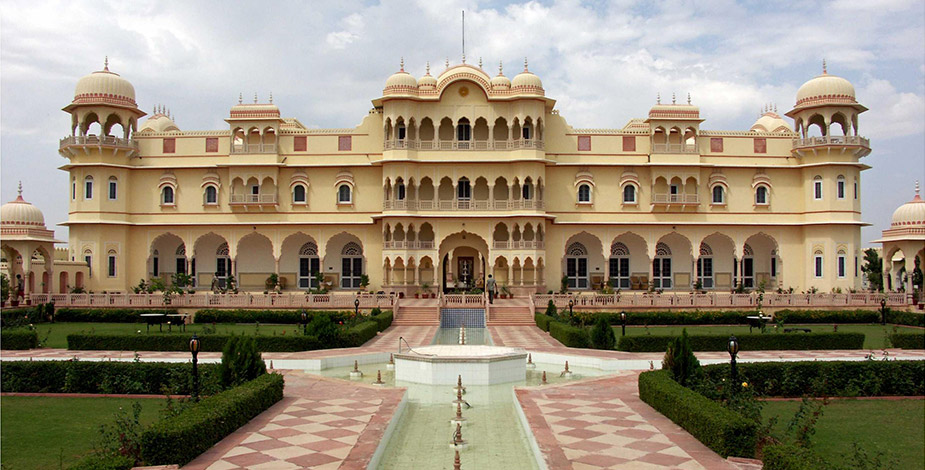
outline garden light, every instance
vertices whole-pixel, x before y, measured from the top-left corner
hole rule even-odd
[[[195,401],[199,401],[199,389],[198,366],[198,358],[197,358],[201,345],[200,340],[196,334],[194,334],[190,341],[189,346],[192,357],[193,384],[192,397]]]
[[[574,299],[572,298],[570,298],[568,303],[569,309],[569,314],[571,317],[573,308],[574,303]]]
[[[731,357],[731,373],[734,381],[737,376],[736,359],[737,354],[739,351],[739,344],[737,338],[733,335],[731,335],[727,344],[727,349]]]
[[[359,294],[358,292],[357,297],[356,297],[354,302],[355,308],[355,316],[358,316],[358,311],[360,303]]]
[[[627,317],[626,313],[627,312],[623,311],[620,313],[622,328],[622,336],[625,336],[626,321]]]

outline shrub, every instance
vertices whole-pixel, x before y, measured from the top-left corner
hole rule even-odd
[[[129,470],[133,468],[135,463],[134,457],[112,454],[92,454],[71,465],[66,470]]]
[[[557,321],[549,321],[549,331],[552,336],[564,345],[568,347],[583,348],[587,348],[591,347],[591,340],[587,330],[581,327],[573,326]]]
[[[306,328],[305,335],[314,336],[321,344],[334,345],[339,343],[340,336],[340,332],[331,315],[323,313],[313,315]]]
[[[887,323],[914,326],[925,327],[925,314],[916,312],[896,311],[888,309],[885,316]]]
[[[6,329],[0,330],[0,348],[7,350],[23,350],[38,348],[38,337],[35,330],[24,328],[16,328],[14,329]]]
[[[33,307],[7,308],[0,310],[0,324],[3,328],[12,327],[17,327],[27,325],[31,323],[37,323],[44,322],[45,318],[38,306]]]
[[[763,455],[763,470],[823,470],[829,468],[828,463],[822,459],[810,449],[791,443],[778,443],[763,447],[762,451]]]
[[[222,386],[226,388],[239,385],[243,383],[254,379],[261,375],[266,373],[266,366],[257,349],[255,340],[251,337],[233,337],[227,341],[223,349],[222,359],[218,369]]]
[[[142,458],[149,465],[186,464],[278,401],[282,399],[284,382],[282,375],[276,374],[264,374],[256,379],[211,397],[191,406],[174,416],[163,419],[145,430],[142,436]]]
[[[107,334],[72,334],[67,337],[68,349],[73,350],[153,351],[189,351],[189,337],[181,335]],[[262,352],[290,352],[314,350],[332,347],[328,344],[322,344],[314,336],[291,335],[293,336],[254,336],[258,350]],[[224,335],[211,334],[198,336],[201,342],[201,351],[212,352],[219,352],[223,350],[225,344],[229,339],[240,335]]]
[[[128,362],[46,361],[3,361],[0,365],[0,391],[23,393],[83,393],[106,394],[159,394],[167,392],[173,394],[189,394],[192,387],[192,365],[188,363]],[[216,364],[199,364],[199,371],[202,394],[212,394],[220,391]]]
[[[747,379],[751,390],[759,396],[767,397],[834,396],[925,396],[925,361],[817,361],[738,363],[738,374]],[[728,364],[717,364],[703,367],[702,371],[707,378],[717,381],[724,377],[729,368]]]
[[[639,396],[645,402],[683,428],[708,447],[724,457],[731,456],[753,457],[758,433],[757,423],[751,421],[713,401],[683,386],[671,378],[667,370],[642,372],[638,380]]]
[[[591,344],[596,349],[613,350],[616,343],[616,338],[613,329],[604,318],[599,318],[598,320],[592,328],[590,334]]]
[[[694,354],[685,328],[681,336],[676,338],[669,344],[664,357],[662,368],[668,370],[671,374],[672,378],[683,386],[687,386],[688,382],[698,371],[700,367],[699,361]]]
[[[737,336],[741,350],[803,350],[862,349],[865,337],[863,333],[842,333],[826,332],[824,333],[792,333],[770,334],[745,334]],[[621,336],[616,349],[621,351],[636,352],[660,352],[665,350],[670,342],[674,340],[675,336],[667,335],[643,335],[639,336]],[[720,335],[690,335],[689,337],[693,351],[726,351],[728,337]]]
[[[359,324],[347,329],[343,336],[343,341],[344,347],[353,347],[360,346],[369,340],[375,337],[379,331],[377,322],[371,320]]]
[[[549,300],[546,308],[545,315],[546,315],[552,318],[556,318],[558,315],[558,311],[553,301],[554,300]]]
[[[390,327],[392,323],[393,319],[393,311],[387,311],[383,312],[378,308],[374,308],[371,313],[372,320],[376,321],[378,326],[378,331],[383,331]]]
[[[119,308],[109,309],[67,308],[59,308],[55,313],[55,322],[95,322],[118,323],[138,323],[143,321],[140,315],[144,313],[153,313],[174,314],[179,313],[175,310],[169,309],[123,309]]]
[[[925,333],[894,333],[889,336],[892,345],[894,348],[909,349],[925,349]]]
[[[820,310],[780,310],[774,314],[775,320],[790,324],[815,323],[880,323],[880,315],[879,311],[865,310],[824,311]]]
[[[534,318],[535,318],[535,322],[538,327],[544,331],[549,331],[549,325],[552,320],[553,322],[553,317],[540,313],[535,313]]]

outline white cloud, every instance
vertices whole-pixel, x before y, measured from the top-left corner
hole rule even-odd
[[[887,79],[872,79],[857,91],[858,99],[867,104],[870,109],[861,116],[862,120],[859,124],[859,134],[873,136],[877,139],[908,136],[923,133],[923,119],[925,119],[925,97],[919,94],[898,91]]]

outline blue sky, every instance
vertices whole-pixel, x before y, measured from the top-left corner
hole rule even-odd
[[[23,180],[26,198],[43,209],[49,227],[67,219],[67,176],[57,168],[67,162],[57,154],[58,140],[69,133],[69,116],[60,109],[71,101],[78,78],[102,67],[103,56],[110,56],[110,68],[134,83],[138,105],[149,114],[154,105],[168,106],[183,130],[221,129],[227,126],[223,119],[240,94],[265,98],[272,92],[283,113],[313,127],[346,127],[358,124],[403,56],[408,71],[422,76],[427,60],[438,74],[448,56],[453,64],[460,59],[460,11],[466,9],[468,63],[481,59],[492,74],[501,60],[508,77],[519,72],[525,55],[564,117],[575,127],[620,128],[631,118],[644,116],[658,92],[665,98],[690,94],[706,119],[703,129],[748,130],[764,103],[775,103],[781,113],[791,108],[799,85],[819,73],[824,56],[830,72],[854,83],[859,101],[871,109],[860,118],[860,133],[872,140],[873,153],[863,161],[873,168],[862,173],[862,218],[874,226],[861,230],[864,242],[877,238],[896,207],[912,197],[913,181],[925,178],[925,2],[910,0],[796,2],[551,1],[547,2],[400,1],[396,2],[262,2],[258,4],[227,2],[94,2],[92,9],[79,2],[5,1],[0,5],[0,196],[5,202],[15,197],[17,180]],[[57,237],[66,239],[66,228],[56,227]]]

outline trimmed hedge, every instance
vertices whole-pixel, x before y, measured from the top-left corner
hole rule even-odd
[[[588,330],[584,328],[573,326],[557,321],[551,321],[549,324],[549,331],[552,336],[564,345],[568,347],[581,348],[591,348],[591,343],[590,336]]]
[[[56,309],[55,316],[55,322],[94,322],[117,323],[140,323],[144,321],[139,315],[147,313],[178,314],[178,311],[174,309],[133,309],[115,308],[109,309],[67,308]]]
[[[738,374],[747,380],[752,391],[762,397],[838,396],[925,396],[925,361],[877,361],[817,361],[738,363]],[[719,381],[728,374],[729,367],[726,363],[702,367],[703,374],[714,381]]]
[[[391,310],[377,312],[378,307],[371,312],[371,319],[377,322],[379,331],[383,331],[390,327],[393,321],[394,316]]]
[[[250,382],[205,399],[174,416],[163,419],[145,430],[141,436],[142,458],[148,465],[186,464],[283,398],[284,376],[277,374],[265,374]]]
[[[40,310],[38,305],[29,307],[3,308],[0,312],[0,326],[5,327],[14,326],[18,326],[30,323],[40,323],[46,321],[43,314],[44,308]]]
[[[549,331],[550,322],[554,321],[553,317],[546,315],[542,313],[535,313],[535,322],[538,327],[544,331]]]
[[[240,309],[230,310],[204,309],[196,312],[194,316],[194,323],[253,323],[257,322],[271,324],[301,324],[301,310],[246,310]],[[337,321],[344,320],[353,316],[354,311],[327,311],[305,310],[310,317],[319,314],[331,315]]]
[[[7,350],[23,350],[38,348],[38,337],[36,331],[23,328],[16,328],[14,329],[6,329],[0,330],[0,349]]]
[[[346,330],[344,337],[344,347],[353,347],[360,346],[377,335],[379,330],[379,322],[372,320],[363,322]]]
[[[805,350],[862,349],[865,337],[864,333],[843,333],[826,332],[822,333],[785,333],[745,334],[737,336],[742,351],[757,350]],[[676,335],[641,335],[639,336],[621,336],[616,350],[632,352],[664,352]],[[722,335],[689,335],[690,341],[694,351],[727,351],[728,336]]]
[[[151,351],[188,351],[190,338],[185,335],[78,334],[77,334],[72,334],[67,337],[68,349],[73,350]],[[297,334],[289,336],[255,336],[258,350],[262,352],[291,352],[313,350],[328,347],[339,347],[339,345],[321,345],[315,337]],[[222,352],[225,343],[235,335],[210,335],[200,335],[201,351],[212,352]]]
[[[925,349],[925,333],[892,333],[889,338],[894,348],[909,349]]]
[[[746,316],[755,315],[757,311],[665,311],[637,312],[627,312],[627,325],[688,325],[711,324],[746,324]],[[611,325],[621,325],[620,312],[582,313],[590,315],[594,320],[599,316],[605,316]]]
[[[775,320],[780,320],[787,324],[835,323],[879,323],[881,318],[880,312],[872,310],[848,310],[838,311],[816,310],[781,310],[774,313]]]
[[[925,327],[925,314],[921,313],[901,311],[888,309],[886,315],[886,323],[912,326]]]
[[[24,393],[82,393],[105,394],[161,394],[167,392],[173,394],[189,394],[192,388],[192,363],[124,362],[44,361],[5,361],[0,364],[0,391]],[[198,364],[202,394],[210,394],[218,391],[217,364]]]
[[[733,456],[750,457],[754,455],[758,434],[757,423],[751,421],[694,391],[682,386],[670,377],[667,370],[641,372],[638,380],[639,396],[645,402],[683,428],[708,447],[724,457]]]

